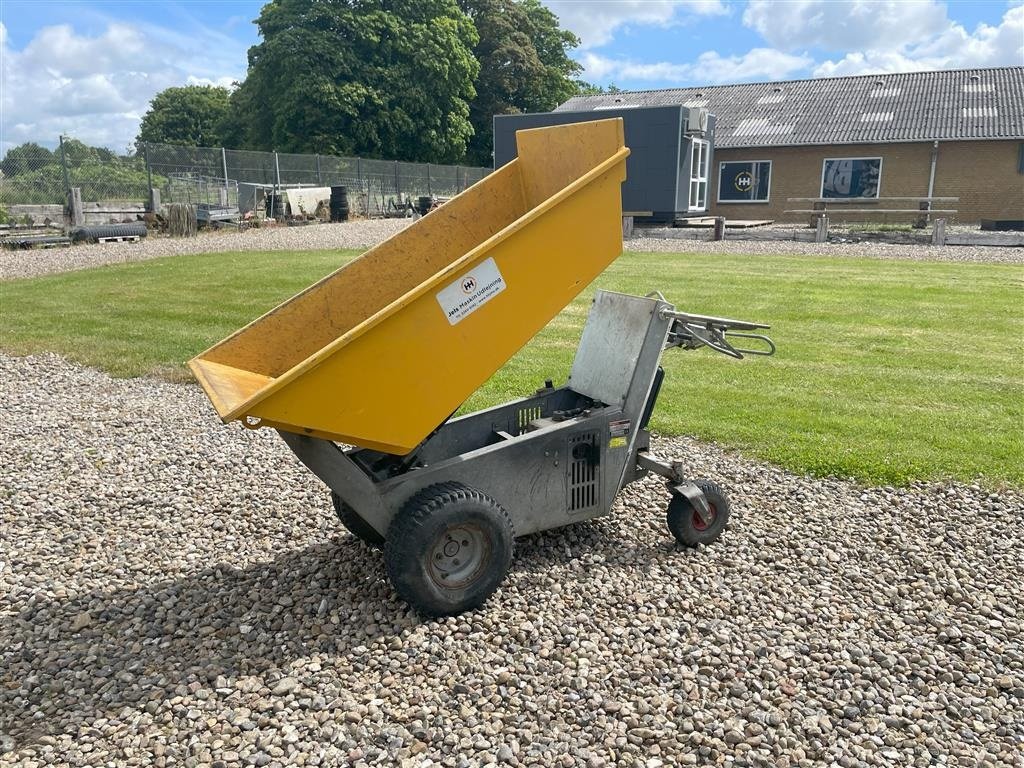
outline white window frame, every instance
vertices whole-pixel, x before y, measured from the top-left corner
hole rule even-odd
[[[771,188],[773,171],[773,161],[768,159],[761,160],[734,160],[720,161],[718,178],[716,188],[716,200],[717,204],[727,205],[736,204],[766,204],[770,203]],[[766,162],[769,166],[768,175],[769,173],[768,194],[765,199],[737,200],[723,200],[720,198],[721,188],[722,168],[727,164],[761,164]]]
[[[819,187],[819,198],[824,200],[824,175],[827,163],[831,161],[858,160],[877,160],[879,165],[878,180],[876,195],[870,198],[859,198],[861,199],[878,199],[881,197],[882,179],[882,170],[884,158],[880,156],[865,156],[861,157],[825,157],[822,162],[821,175]],[[853,199],[859,199],[857,198],[843,198],[827,198],[836,200]]]
[[[708,206],[708,179],[710,148],[710,141],[694,137],[691,141],[690,176],[689,183],[688,212],[707,210]],[[700,194],[703,187],[703,195]]]

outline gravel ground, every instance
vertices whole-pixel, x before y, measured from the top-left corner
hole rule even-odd
[[[626,250],[641,252],[659,252],[676,253],[685,252],[753,255],[791,254],[817,256],[856,257],[918,261],[939,261],[1024,264],[1024,248],[985,246],[954,246],[938,247],[927,245],[875,243],[817,243],[790,241],[760,241],[726,240],[718,242],[646,237],[635,237],[625,242]]]
[[[187,253],[207,253],[244,250],[308,250],[370,247],[409,225],[410,219],[354,220],[348,223],[256,229],[243,232],[214,231],[191,239],[151,236],[137,243],[117,243],[82,245],[54,249],[23,251],[0,251],[0,280],[35,276],[121,262],[135,261]],[[1024,263],[1024,248],[951,246],[942,248],[928,246],[867,243],[821,244],[786,241],[726,241],[718,242],[638,237],[626,242],[627,250],[649,252],[713,252],[758,255],[763,254],[796,254],[850,256],[920,260],[942,260],[976,262]]]
[[[53,357],[0,357],[0,502],[4,526],[0,555],[0,765],[284,766],[291,765],[473,766],[489,763],[544,766],[1020,766],[1024,757],[1024,595],[1019,585],[1024,552],[1024,498],[1019,491],[992,492],[955,483],[896,490],[796,476],[690,440],[656,440],[657,451],[686,458],[693,474],[715,480],[733,493],[734,520],[720,543],[693,552],[675,547],[663,524],[664,492],[648,480],[623,493],[611,518],[519,540],[512,573],[483,609],[457,618],[423,623],[392,595],[379,554],[339,529],[325,492],[273,433],[221,426],[198,388],[143,379],[117,380]]]
[[[0,279],[10,279],[62,272],[114,263],[129,262],[182,254],[253,250],[317,250],[370,247],[409,225],[410,219],[378,219],[354,221],[342,224],[325,224],[296,227],[268,227],[240,232],[227,230],[205,232],[195,238],[173,238],[154,234],[136,243],[115,243],[85,244],[41,250],[0,251]]]

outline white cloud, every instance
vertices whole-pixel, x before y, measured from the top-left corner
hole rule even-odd
[[[783,79],[809,67],[814,61],[806,55],[794,55],[767,48],[756,48],[740,56],[723,56],[711,50],[700,54],[695,61],[684,63],[672,63],[668,62],[644,63],[630,60],[609,58],[590,52],[583,54],[581,61],[585,68],[584,79],[597,82],[647,81],[654,83],[678,84],[689,81],[705,83],[728,83],[767,79],[772,80]]]
[[[609,42],[619,28],[649,25],[665,27],[680,23],[691,16],[711,16],[727,14],[728,10],[721,0],[547,0],[546,4],[558,17],[562,27],[571,31],[579,37],[583,48],[593,48]]]
[[[834,50],[852,51],[867,49],[882,50],[893,49],[905,44],[932,38],[949,26],[945,5],[934,0],[791,0],[782,3],[771,0],[751,0],[743,14],[743,23],[756,31],[772,46],[786,50],[802,50],[812,47]]]
[[[891,50],[869,49],[863,52],[849,53],[838,61],[826,60],[815,69],[814,76],[833,76],[942,69],[1002,66],[1018,66],[1024,63],[1024,6],[1016,6],[1006,11],[999,25],[993,26],[982,23],[971,34],[960,24],[950,23],[939,35]]]
[[[972,33],[949,18],[946,4],[937,0],[792,0],[782,3],[765,0],[751,0],[742,16],[744,24],[758,32],[768,43],[782,50],[806,50],[811,47],[846,54],[837,59],[825,59],[814,71],[814,76],[832,76],[969,67],[1017,65],[1024,63],[1024,5],[1009,8],[998,25],[980,24]]]
[[[1018,5],[1007,10],[998,26],[994,27],[983,23],[979,24],[973,33],[969,33],[960,24],[951,24],[943,33],[932,40],[912,48],[911,55],[947,61],[943,66],[972,67],[1018,65],[1024,64],[1024,5]]]
[[[92,144],[123,151],[133,142],[140,120],[153,96],[164,88],[189,84],[229,84],[245,75],[245,46],[216,33],[187,35],[153,26],[110,22],[102,34],[95,36],[79,35],[69,24],[41,28],[21,50],[12,50],[6,28],[0,23],[0,53],[3,63],[0,78],[0,153],[27,140],[54,147],[62,133]]]

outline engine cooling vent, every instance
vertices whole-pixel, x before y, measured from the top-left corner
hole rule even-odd
[[[569,458],[568,507],[569,512],[576,512],[596,507],[599,503],[600,455],[597,432],[575,435],[569,441]]]
[[[517,420],[517,434],[525,434],[529,429],[531,422],[542,417],[542,406],[531,406],[533,407],[522,408],[518,411]]]

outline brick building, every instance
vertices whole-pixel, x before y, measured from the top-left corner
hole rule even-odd
[[[958,197],[959,202],[935,203],[936,208],[956,208],[955,222],[974,223],[982,219],[1024,220],[1024,67],[890,74],[621,93],[574,97],[555,111],[595,110],[676,104],[706,109],[717,117],[713,166],[709,171],[709,213],[735,219],[799,220],[807,216],[784,211],[811,207],[808,202],[790,202],[789,198],[857,199],[853,209],[882,209],[918,207],[914,200],[888,202],[883,198]],[[849,219],[883,221],[882,214],[850,214]],[[892,220],[910,220],[896,214]]]

